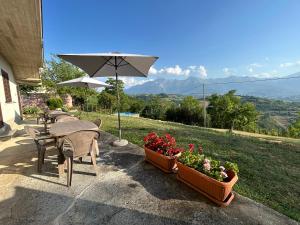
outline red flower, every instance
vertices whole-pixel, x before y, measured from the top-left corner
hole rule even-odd
[[[158,150],[157,153],[162,154],[163,154],[163,151],[162,150]]]
[[[189,147],[189,151],[192,152],[194,151],[194,146],[195,148],[194,144],[190,144],[188,145]]]
[[[145,136],[144,139],[145,147],[146,147],[154,151],[156,151],[162,154],[168,154],[168,152],[171,148],[172,149],[176,148],[176,139],[169,134],[165,134],[164,136],[159,137],[156,133],[152,132]],[[170,151],[170,155],[174,154],[173,151]]]

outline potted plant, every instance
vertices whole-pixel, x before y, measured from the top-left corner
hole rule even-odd
[[[194,151],[194,145],[190,144],[188,151],[184,151],[177,159],[177,164],[178,168],[177,179],[185,183],[197,191],[209,198],[216,203],[221,206],[228,206],[234,197],[234,195],[231,190],[238,179],[237,172],[238,174],[238,167],[236,163],[226,162],[222,165],[220,161],[211,159],[210,157],[206,157],[202,152],[202,147],[199,152]]]
[[[184,150],[176,147],[176,139],[169,134],[160,137],[156,133],[152,132],[145,136],[144,139],[145,160],[167,173],[172,173],[172,171],[175,166],[175,161],[176,155],[182,151]]]

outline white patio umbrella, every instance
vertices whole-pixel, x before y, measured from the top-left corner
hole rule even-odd
[[[65,86],[80,87],[88,89],[89,88],[94,88],[104,87],[108,87],[112,86],[101,81],[91,78],[88,76],[84,76],[82,77],[81,77],[66,81],[58,83],[59,86]],[[87,99],[87,95],[85,92],[85,96]]]
[[[70,80],[69,80],[62,82],[58,83],[58,85],[63,86],[70,86],[77,87],[92,88],[107,87],[111,86],[110,85],[98,80],[91,78],[88,76],[84,76],[82,77],[77,78]]]
[[[83,70],[91,77],[104,77],[115,76],[116,78],[117,97],[118,103],[118,118],[119,140],[113,143],[118,146],[123,146],[129,143],[125,140],[121,140],[121,132],[120,109],[120,99],[119,95],[118,82],[119,76],[147,77],[150,68],[153,64],[159,57],[142,55],[132,54],[117,53],[111,52],[113,53],[106,53],[84,54],[64,54],[57,56],[77,66]]]

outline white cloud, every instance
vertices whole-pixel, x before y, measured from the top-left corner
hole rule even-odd
[[[223,73],[228,76],[233,74],[233,69],[231,69],[226,67],[222,69]]]
[[[290,67],[295,66],[299,66],[300,65],[300,61],[295,61],[297,62],[291,62],[281,63],[280,66],[282,68]]]
[[[158,73],[157,69],[155,69],[152,65],[149,70],[149,74],[156,75]]]
[[[119,78],[124,82],[126,88],[128,88],[136,85],[140,85],[147,82],[152,81],[154,80],[152,79],[144,79],[129,77],[123,77]]]
[[[160,68],[162,69],[157,69],[153,67],[150,68],[149,73],[151,75],[158,75],[162,74],[165,75],[182,76],[187,77],[193,73],[198,74],[203,78],[203,77],[207,77],[207,71],[205,67],[203,65],[197,66],[194,65],[183,68],[178,65],[175,65],[175,66]]]
[[[200,77],[202,78],[206,78],[207,76],[207,72],[206,68],[202,65],[200,65],[198,69],[199,71]]]
[[[264,66],[258,63],[253,63],[248,66],[253,67],[258,67],[256,68],[260,67]]]
[[[254,73],[255,69],[263,67],[263,65],[258,63],[252,63],[248,65],[247,68],[248,72],[253,73]]]
[[[175,65],[175,67],[167,67],[163,69],[161,69],[161,73],[165,72],[165,73],[178,76],[182,75],[187,76],[189,75],[191,71],[188,69],[182,69],[179,65]]]
[[[266,72],[265,72],[254,74],[251,76],[258,78],[269,78],[278,77],[278,75],[279,75],[277,70],[272,70],[274,71]]]
[[[188,67],[188,68],[192,70],[195,70],[197,66],[193,65]]]

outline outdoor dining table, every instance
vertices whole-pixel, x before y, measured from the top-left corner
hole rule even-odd
[[[69,113],[57,110],[53,110],[55,111],[50,111],[48,115],[50,118],[55,118],[60,115],[71,115]]]
[[[64,172],[64,161],[65,161],[64,157],[62,153],[61,144],[60,142],[64,136],[68,135],[75,132],[85,130],[95,131],[99,131],[99,129],[97,125],[89,121],[81,120],[76,120],[72,121],[68,121],[59,123],[54,123],[49,130],[50,135],[55,138],[56,138],[57,142],[57,147],[59,151],[58,162],[58,168],[59,176],[61,176]]]

